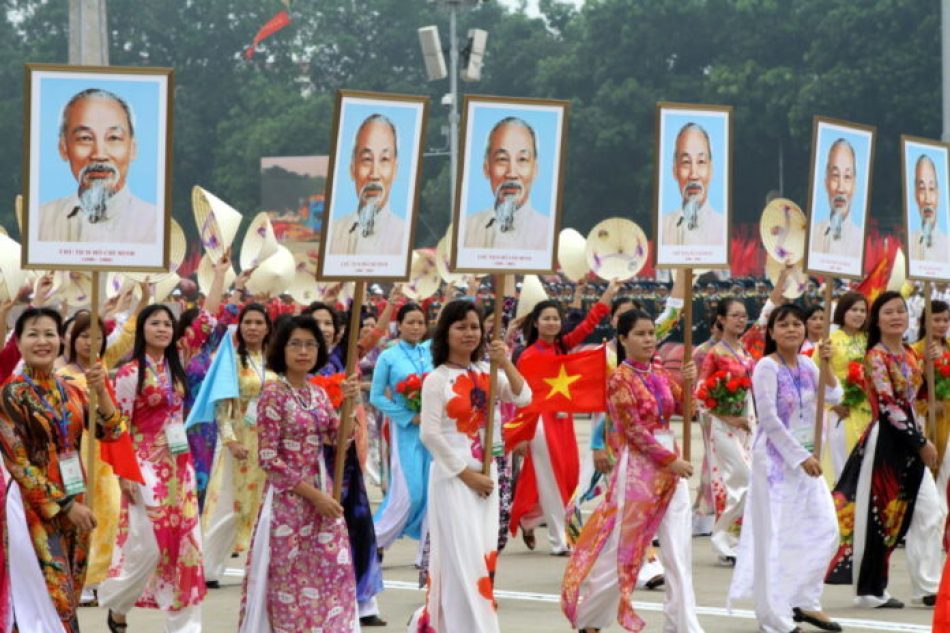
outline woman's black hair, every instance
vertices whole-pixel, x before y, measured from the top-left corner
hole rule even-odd
[[[22,436],[22,441],[30,462],[39,466],[46,466],[49,461],[49,455],[50,445],[55,442],[61,442],[59,426],[51,423],[49,432],[39,423],[35,419],[33,415],[25,416],[24,423],[18,431]],[[31,307],[24,311],[17,319],[14,328],[15,336],[18,340],[29,322],[45,317],[53,319],[57,333],[61,335],[62,329],[62,318],[58,311],[45,307]],[[16,382],[10,382],[3,389],[2,398],[5,403],[13,401],[16,386]]]
[[[649,320],[652,326],[654,321],[652,316],[643,310],[638,309],[634,309],[623,314],[619,317],[616,332],[616,345],[617,361],[618,365],[626,359],[626,351],[619,339],[622,336],[627,336],[639,320]]]
[[[470,360],[475,363],[483,357],[485,345],[484,314],[472,301],[463,299],[452,301],[444,305],[440,313],[439,318],[432,337],[431,346],[431,354],[434,367],[438,367],[448,361],[450,351],[448,341],[450,327],[455,323],[464,320],[469,312],[473,312],[477,314],[481,330],[481,340],[477,348],[472,352]]]
[[[175,328],[175,339],[177,340],[185,336],[185,334],[196,318],[200,315],[201,311],[199,308],[190,308],[190,309],[183,311],[177,321],[177,324]]]
[[[811,319],[814,314],[819,311],[824,312],[824,306],[821,304],[813,304],[804,309],[804,313],[806,321]]]
[[[262,315],[267,327],[267,331],[262,341],[262,349],[266,350],[269,337],[271,335],[273,327],[269,316],[266,309],[262,304],[256,303],[250,303],[245,306],[239,314],[236,336],[238,343],[237,350],[241,361],[242,367],[248,368],[248,357],[247,346],[242,334],[240,326],[242,324],[245,317],[249,312],[256,312]]]
[[[563,353],[567,352],[562,342],[564,317],[563,311],[560,302],[552,300],[544,300],[535,305],[523,326],[523,333],[525,340],[525,348],[529,347],[535,343],[539,337],[537,322],[541,314],[545,309],[552,308],[556,309],[559,317],[562,323],[562,330],[556,335],[555,344],[558,350]]]
[[[833,314],[833,323],[840,327],[844,327],[844,321],[845,315],[853,306],[859,302],[864,302],[866,307],[868,306],[868,300],[864,295],[858,292],[847,292],[839,298]],[[867,331],[869,326],[869,319],[865,317],[865,321],[861,329],[863,331]]]
[[[171,373],[173,382],[178,383],[182,390],[185,400],[188,396],[188,386],[187,377],[183,368],[177,347],[179,339],[180,326],[170,308],[162,304],[151,304],[143,309],[137,318],[134,343],[131,362],[137,363],[138,369],[138,381],[136,393],[141,393],[146,375],[146,344],[144,331],[147,322],[154,313],[164,311],[171,321],[174,334],[170,343],[163,351],[165,361]]]
[[[612,300],[610,310],[610,317],[613,318],[622,306],[629,303],[634,306],[634,309],[641,309],[640,303],[628,296],[622,296],[620,297],[616,297]]]
[[[950,304],[941,300],[932,300],[931,305],[931,315],[941,314],[950,311]],[[928,327],[926,311],[921,313],[919,318],[918,341],[923,340],[926,338]]]
[[[314,312],[323,310],[328,312],[331,316],[334,328],[334,337],[337,338],[343,329],[345,324],[343,315],[338,312],[336,308],[326,303],[317,301],[310,304],[304,312],[304,314],[312,317]],[[329,348],[333,341],[325,341],[325,345]]]
[[[723,319],[727,318],[729,309],[734,304],[742,305],[745,309],[745,303],[740,299],[733,297],[725,297],[720,299],[717,305],[715,316],[715,320],[720,323],[720,329],[722,330],[722,324],[719,319]]]
[[[885,291],[876,298],[871,307],[869,316],[867,320],[867,345],[866,350],[872,349],[877,343],[881,341],[881,335],[879,321],[880,311],[885,304],[895,299],[900,299],[904,304],[906,309],[906,303],[903,297],[899,292],[893,291]]]
[[[77,316],[73,321],[73,329],[69,344],[68,354],[65,359],[70,362],[75,362],[77,357],[76,352],[76,340],[91,327],[91,314],[87,312]],[[99,353],[100,357],[104,355],[106,350],[107,339],[103,322],[99,319],[100,346]]]
[[[81,308],[65,319],[62,322],[59,332],[61,340],[59,355],[63,356],[67,350],[66,351],[65,344],[66,332],[79,316],[83,314],[88,314],[91,312],[87,309]]]
[[[418,311],[423,314],[423,318],[427,321],[427,315],[425,309],[419,304],[412,302],[408,302],[399,308],[396,315],[396,321],[401,324],[409,313]]]
[[[28,322],[43,317],[47,317],[51,319],[55,322],[57,332],[61,338],[63,334],[63,323],[62,318],[59,312],[51,308],[45,307],[30,307],[25,310],[17,319],[14,326],[14,333],[16,338],[19,339]]]
[[[309,373],[316,373],[328,361],[328,349],[322,333],[315,319],[308,315],[297,315],[283,321],[277,330],[268,350],[267,361],[268,368],[279,374],[283,374],[287,372],[286,355],[286,348],[294,331],[300,329],[313,333],[318,345],[316,364],[310,369]]]
[[[794,304],[784,304],[775,308],[769,317],[765,334],[765,345],[763,355],[764,356],[777,352],[777,345],[772,335],[772,331],[776,323],[784,320],[790,316],[800,321],[804,327],[807,321],[806,312],[800,307]]]

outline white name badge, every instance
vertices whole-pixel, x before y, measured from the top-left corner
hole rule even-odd
[[[249,402],[244,415],[244,422],[249,426],[255,426],[257,423],[257,417],[258,399],[254,398]]]
[[[173,455],[177,455],[189,451],[188,441],[184,425],[181,423],[175,423],[166,426],[165,433],[169,446],[170,451]]]
[[[675,439],[672,431],[663,429],[665,430],[658,430],[654,432],[654,437],[663,448],[671,452],[676,453],[675,444]]]
[[[78,453],[74,452],[59,455],[59,463],[61,478],[67,495],[70,496],[76,495],[85,491],[85,485],[83,472]]]
[[[800,443],[802,447],[809,451],[814,450],[814,428],[806,425],[804,426],[797,426],[791,429],[793,437]]]

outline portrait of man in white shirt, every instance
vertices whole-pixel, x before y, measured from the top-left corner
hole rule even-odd
[[[836,255],[860,257],[864,237],[863,226],[855,222],[852,206],[859,176],[856,166],[856,155],[853,146],[845,138],[838,138],[830,146],[825,169],[825,189],[827,194],[829,218],[817,223],[812,234],[813,242],[812,251]]]
[[[38,241],[149,244],[157,242],[158,207],[134,196],[128,185],[129,170],[137,155],[134,114],[126,101],[111,91],[92,87],[70,97],[62,111],[58,140],[58,154],[66,162],[77,184],[76,193],[42,204],[39,209]]]
[[[672,168],[682,202],[680,208],[664,213],[662,219],[662,244],[667,245],[695,245],[720,246],[725,243],[725,227],[723,214],[712,207],[709,201],[709,190],[714,172],[713,154],[708,132],[699,123],[689,122],[682,126],[676,136]]]

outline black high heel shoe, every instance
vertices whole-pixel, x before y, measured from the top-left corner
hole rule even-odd
[[[805,613],[799,608],[793,608],[793,620],[796,622],[802,622],[810,624],[825,631],[834,632],[840,632],[843,630],[840,624],[831,620],[822,620]]]
[[[110,633],[125,633],[128,628],[128,623],[120,623],[114,620],[113,615],[111,610],[108,611],[107,625],[109,629]]]

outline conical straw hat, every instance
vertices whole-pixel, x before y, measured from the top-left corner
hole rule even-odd
[[[218,260],[231,245],[236,235],[242,219],[242,214],[209,192],[199,186],[195,186],[192,191],[192,201],[193,211],[202,244],[204,250],[212,255],[213,260]]]
[[[588,235],[586,252],[588,265],[595,274],[607,281],[617,279],[622,281],[632,279],[643,267],[649,254],[649,246],[646,236],[640,227],[630,220],[623,218],[609,218],[597,224]]]
[[[296,272],[296,264],[293,254],[285,247],[280,245],[275,253],[261,263],[253,272],[247,282],[247,290],[255,295],[277,296],[285,292],[294,280]]]
[[[209,253],[205,253],[200,261],[196,274],[199,291],[206,296],[210,290],[214,277],[214,262]],[[237,276],[232,267],[229,267],[225,275],[223,291],[231,287]]]
[[[21,254],[21,248],[20,244],[5,234],[0,236],[0,277],[3,281],[0,285],[0,300],[4,301],[16,298],[24,282],[25,275],[20,266]]]
[[[569,279],[576,282],[586,277],[590,269],[586,258],[586,240],[579,232],[572,228],[566,228],[560,232],[558,247],[558,262],[564,275]]]
[[[85,272],[71,271],[57,271],[54,275],[59,278],[58,283],[54,281],[55,295],[70,306],[75,307],[88,305],[91,302],[92,284],[91,274]]]
[[[278,243],[269,216],[267,212],[261,212],[255,217],[246,231],[240,254],[240,270],[247,270],[257,266],[277,251]]]
[[[180,276],[176,273],[170,273],[167,277],[150,286],[150,291],[154,302],[159,303],[164,301],[178,285],[181,280]]]
[[[413,253],[409,280],[402,288],[404,294],[410,299],[417,301],[427,298],[434,294],[440,286],[442,281],[436,263],[437,254],[416,249]]]
[[[308,252],[294,252],[294,257],[296,265],[294,277],[287,291],[297,303],[306,306],[315,301],[321,301],[324,295],[316,280],[317,260]]]
[[[183,261],[187,250],[187,244],[183,229],[178,222],[172,219],[169,240],[169,271],[165,272],[128,272],[124,273],[126,277],[136,282],[153,284],[171,277],[172,272],[176,271]]]
[[[446,283],[451,284],[456,284],[465,281],[466,277],[464,274],[451,272],[449,268],[451,260],[451,243],[452,225],[450,222],[446,235],[438,242],[436,252],[436,263],[439,274]]]
[[[769,203],[763,211],[760,221],[760,234],[764,248],[771,257],[780,262],[796,263],[803,259],[805,251],[805,241],[807,221],[805,216],[798,205],[790,200],[782,198],[776,198]]]
[[[537,304],[549,298],[542,285],[540,279],[537,275],[525,275],[518,300],[516,312],[516,318],[520,318],[529,314]]]

